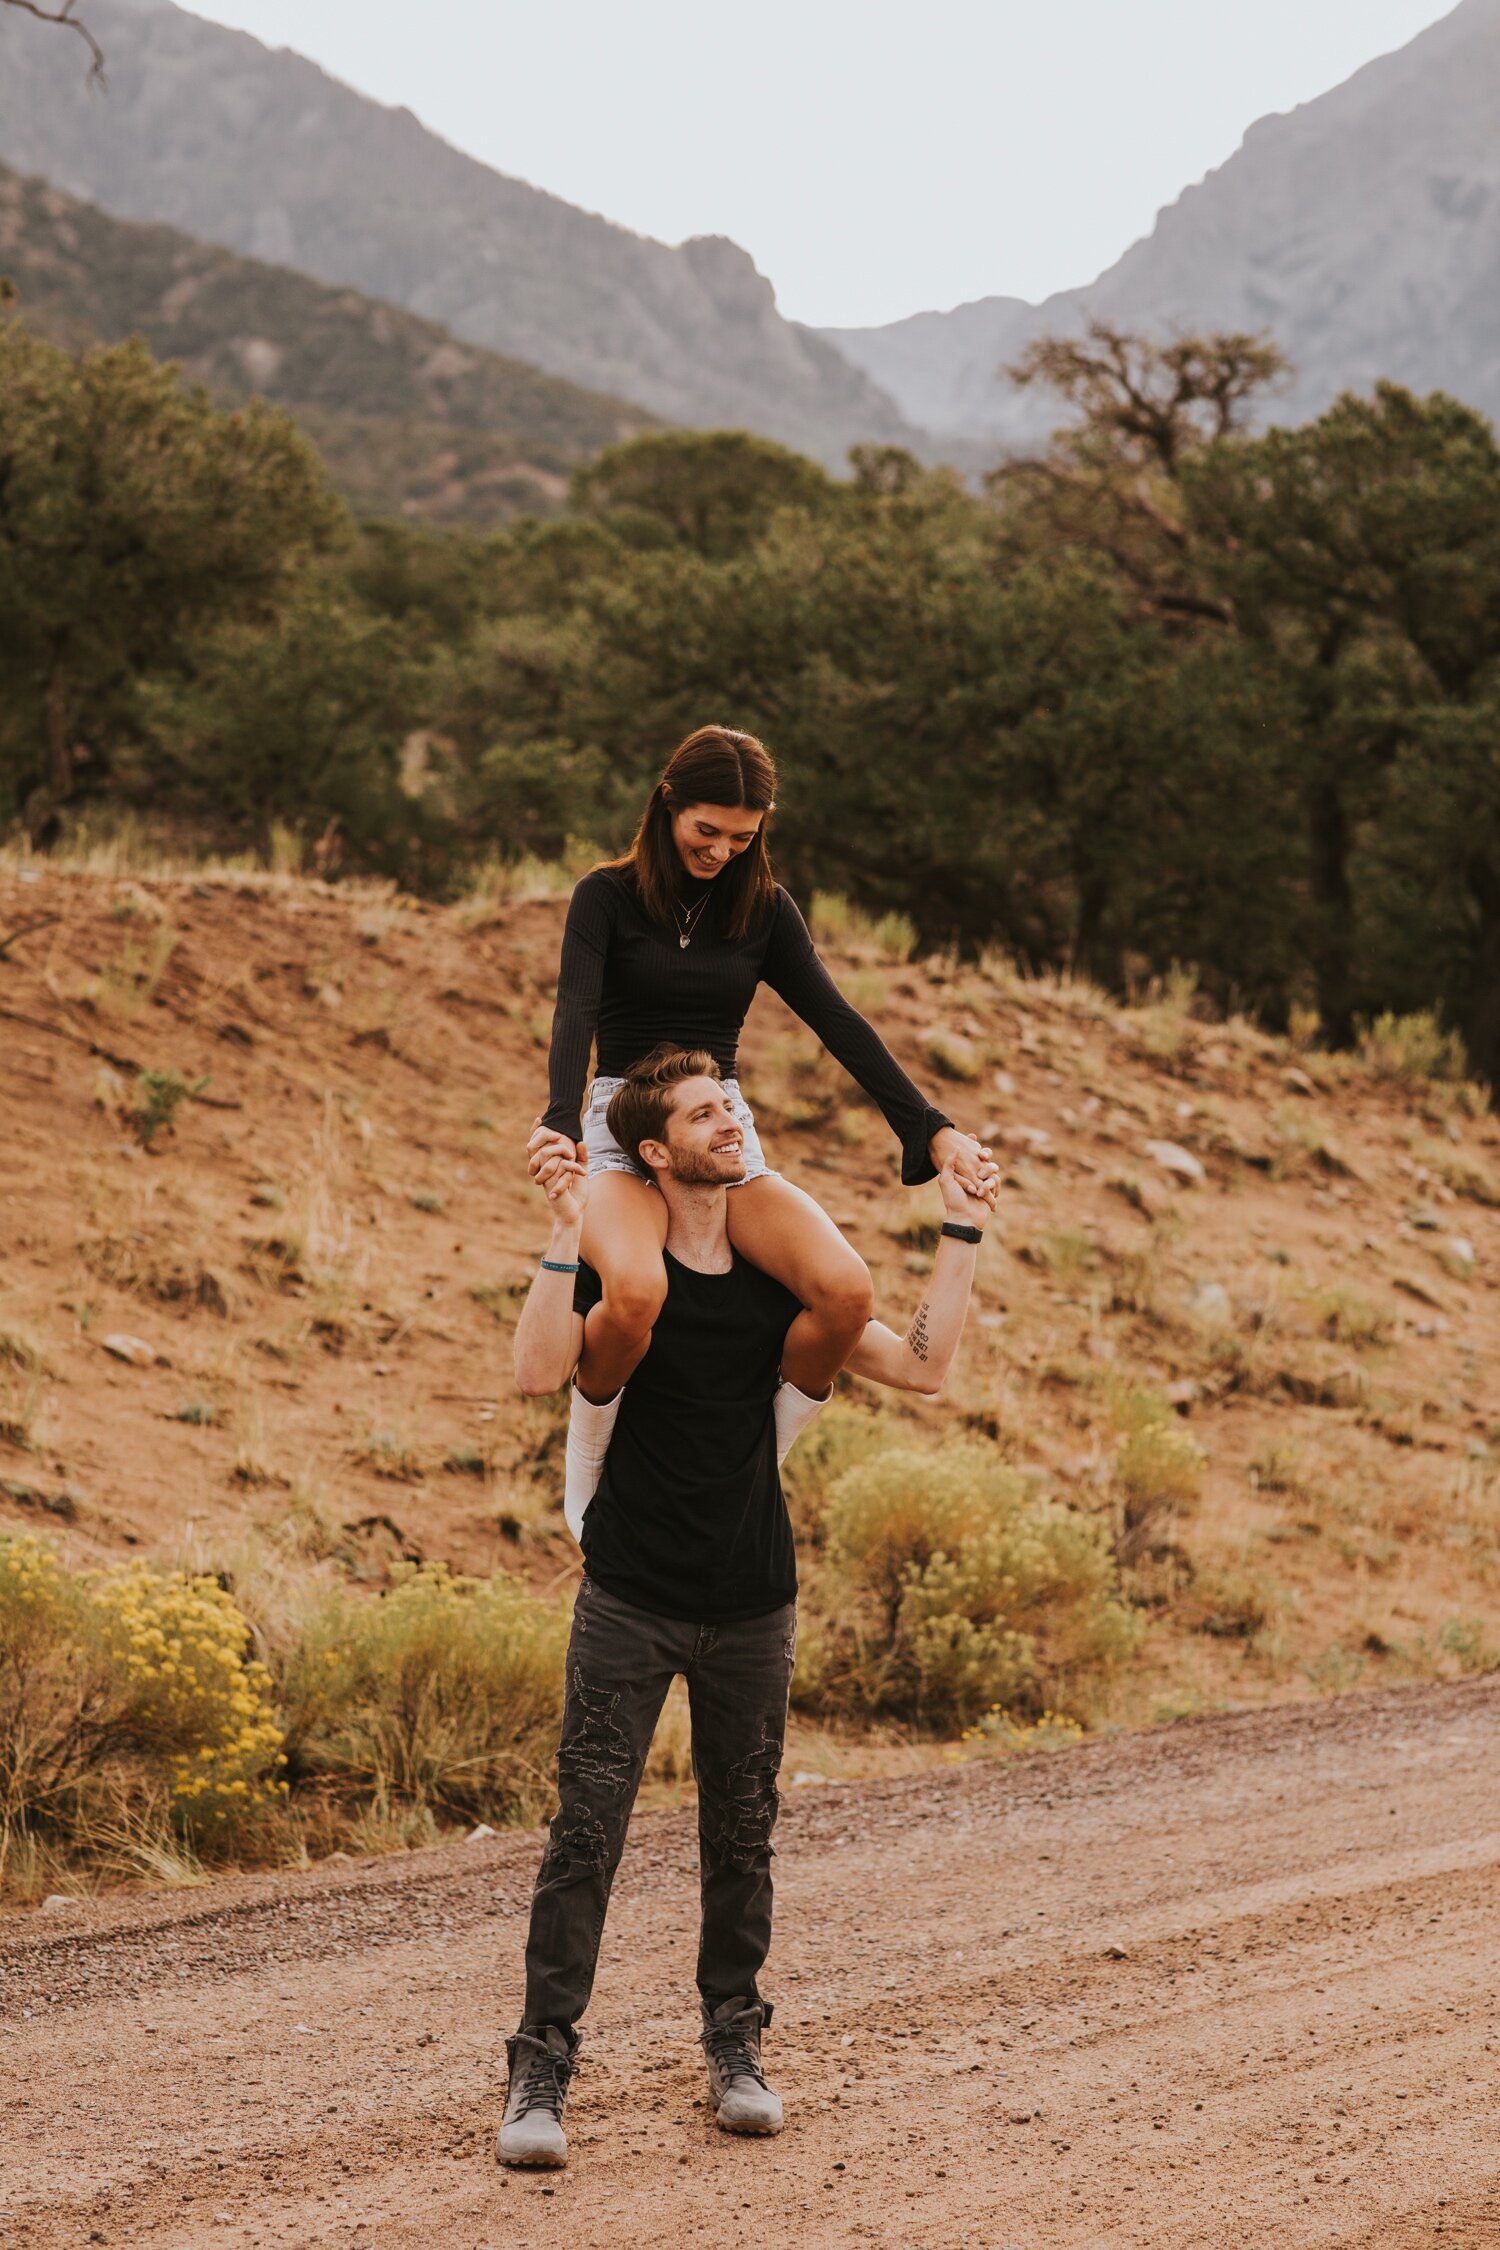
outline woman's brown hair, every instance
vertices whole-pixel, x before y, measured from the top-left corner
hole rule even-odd
[[[776,771],[771,755],[754,735],[711,724],[690,733],[673,754],[644,811],[628,854],[609,865],[633,875],[646,913],[665,926],[674,927],[673,907],[680,894],[682,863],[672,837],[673,812],[698,802],[728,808],[742,807],[765,814],[754,840],[714,880],[716,892],[728,893],[723,933],[732,940],[745,936],[774,899],[775,884],[765,832],[775,803]]]

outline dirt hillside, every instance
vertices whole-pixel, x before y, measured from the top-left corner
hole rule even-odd
[[[510,1395],[508,1329],[542,1232],[517,1158],[541,1098],[562,899],[453,910],[298,881],[204,874],[147,880],[7,864],[0,878],[0,1525],[44,1529],[80,1559],[135,1552],[219,1562],[251,1525],[377,1585],[402,1554],[564,1584],[575,1565],[560,1521],[558,1409]],[[917,1420],[987,1433],[1005,1456],[1066,1498],[1109,1507],[1110,1400],[1126,1382],[1168,1395],[1208,1454],[1204,1497],[1136,1571],[1132,1590],[1157,1621],[1113,1716],[1130,1722],[1394,1679],[1471,1672],[1494,1660],[1500,1440],[1500,1127],[1465,1088],[1419,1076],[1405,1052],[1358,1062],[1301,1052],[1243,1025],[1199,1023],[1185,993],[1124,1010],[1086,988],[1024,982],[1005,966],[906,965],[836,916],[824,940],[845,986],[961,1122],[991,1133],[1008,1163],[1002,1221],[981,1262],[979,1304],[950,1394]],[[931,1191],[901,1191],[887,1129],[777,1001],[763,995],[752,1016],[743,1076],[776,1161],[820,1197],[873,1265],[881,1308],[904,1319],[931,1253]],[[187,1081],[173,1124],[152,1132],[141,1070]]]

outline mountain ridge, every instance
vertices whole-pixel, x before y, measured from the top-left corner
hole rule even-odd
[[[158,358],[172,361],[227,402],[259,394],[294,415],[312,439],[356,512],[438,522],[497,523],[524,512],[548,513],[560,504],[571,469],[600,449],[656,425],[644,411],[456,339],[449,331],[389,305],[202,241],[164,224],[123,221],[0,164],[0,271],[18,286],[23,324],[69,350],[139,334]]]
[[[877,328],[820,331],[893,394],[904,413],[938,435],[1011,448],[1035,444],[1057,418],[1055,401],[1008,388],[997,371],[1039,335],[1077,332],[1091,317],[1161,331],[1200,328],[1270,330],[1293,364],[1293,377],[1261,418],[1299,420],[1319,411],[1338,391],[1386,376],[1420,390],[1448,388],[1493,417],[1500,408],[1500,0],[1462,0],[1446,17],[1312,101],[1254,121],[1233,153],[1161,211],[1152,229],[1091,283],[1034,303],[997,295]]]
[[[784,319],[748,254],[722,237],[699,237],[673,249],[486,166],[430,132],[411,112],[375,103],[287,48],[276,50],[162,0],[93,0],[92,21],[109,54],[109,94],[91,95],[70,43],[36,35],[35,26],[0,21],[0,158],[120,217],[169,223],[238,251],[385,299],[476,343],[590,388],[631,399],[659,418],[698,426],[743,425],[838,463],[857,440],[904,442],[914,434],[880,388],[814,331]]]

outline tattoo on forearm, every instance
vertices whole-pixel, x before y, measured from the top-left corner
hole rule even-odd
[[[925,1300],[919,1307],[906,1340],[907,1346],[915,1358],[924,1363],[929,1359],[930,1345],[928,1330],[929,1307]]]

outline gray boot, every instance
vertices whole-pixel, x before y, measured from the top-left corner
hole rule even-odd
[[[710,2098],[718,2126],[725,2131],[751,2135],[775,2135],[783,2128],[783,2111],[780,2097],[767,2085],[760,2063],[760,2033],[772,2014],[768,2004],[740,1996],[720,2003],[711,2011],[703,2006],[704,2029],[700,2036],[707,2060]]]
[[[506,2042],[510,2073],[505,2109],[496,2144],[496,2160],[504,2165],[544,2168],[565,2167],[568,2153],[562,2118],[579,2042],[576,2034],[571,2040],[555,2026],[547,2026],[540,2036],[521,2031]]]

